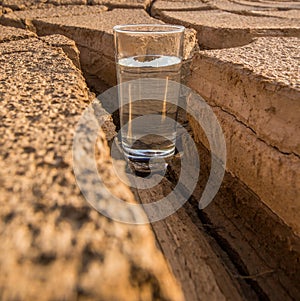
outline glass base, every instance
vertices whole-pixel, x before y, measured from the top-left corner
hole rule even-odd
[[[159,172],[159,173],[167,169],[169,159],[174,155],[175,151],[175,146],[167,150],[156,150],[130,149],[123,147],[123,152],[127,160],[129,166],[134,172],[139,173],[146,173],[146,174]]]

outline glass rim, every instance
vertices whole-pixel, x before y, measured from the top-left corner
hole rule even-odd
[[[131,24],[117,25],[113,27],[114,32],[121,33],[143,34],[165,34],[180,33],[184,32],[185,28],[185,27],[180,25],[164,24],[159,24],[155,23],[153,24]],[[148,30],[150,31],[144,30],[151,27],[155,29],[156,28],[161,28],[166,30]],[[137,30],[137,28],[143,28],[143,30]]]

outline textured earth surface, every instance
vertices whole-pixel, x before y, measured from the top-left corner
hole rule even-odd
[[[10,27],[2,26],[0,25],[0,43],[13,40],[17,40],[24,39],[29,37],[33,37],[37,36],[33,32],[26,30],[18,29]]]
[[[0,162],[1,202],[0,293],[0,300],[183,300],[182,294],[162,255],[156,248],[154,238],[148,226],[136,226],[114,222],[93,210],[81,195],[74,178],[72,167],[72,147],[74,130],[81,114],[94,96],[89,91],[81,72],[62,50],[52,45],[59,45],[68,50],[76,46],[66,38],[57,36],[42,39],[32,38],[0,43],[1,77],[0,83],[1,106],[1,158]],[[134,202],[134,198],[128,188],[111,172],[111,160],[104,132],[100,131],[97,145],[99,153],[98,158],[99,172],[114,195],[121,197],[125,201]],[[17,36],[25,37],[28,33],[19,29],[15,30],[6,28],[7,36],[4,40]],[[106,204],[107,209],[112,206],[108,197],[104,195],[99,201]],[[111,133],[114,131],[114,125],[108,120],[106,130]],[[92,182],[86,177],[90,189],[94,189]],[[85,153],[80,160],[85,165]]]
[[[300,6],[298,1],[196,0],[191,1],[167,0],[0,0],[0,98],[1,114],[0,137],[0,191],[1,195],[0,226],[0,300],[184,300],[215,300],[299,300],[300,263],[300,142],[299,138],[300,94],[299,60],[300,38]],[[130,203],[136,202],[131,190],[115,175],[108,145],[115,134],[115,126],[109,117],[105,122],[95,146],[98,172],[105,186],[95,186],[97,182],[88,171],[88,139],[81,137],[82,155],[72,157],[73,136],[79,117],[95,97],[92,92],[99,92],[116,83],[112,26],[127,23],[163,23],[182,24],[188,28],[185,33],[183,80],[211,105],[223,129],[227,146],[227,172],[222,186],[213,203],[197,215],[197,202],[209,175],[210,155],[206,153],[209,148],[205,135],[193,117],[183,121],[198,143],[203,173],[193,195],[185,207],[172,216],[153,225],[156,241],[149,226],[136,226],[114,222],[92,209],[84,199],[76,183],[73,171],[73,158],[85,169],[85,191],[96,190],[105,212],[120,212],[120,216],[135,216],[131,211],[123,211],[113,203],[106,190]],[[161,198],[176,186],[179,165],[176,157],[165,180],[154,190],[137,190],[135,196],[142,202]],[[99,117],[104,110],[99,100],[92,108],[93,116]],[[205,117],[197,103],[187,102],[199,118]],[[94,127],[92,120],[85,120],[84,130]],[[120,173],[124,169],[124,164],[116,162]],[[177,283],[167,262],[181,286]]]
[[[196,29],[200,47],[205,49],[224,48],[240,46],[248,44],[256,37],[261,36],[291,36],[300,37],[299,16],[299,3],[295,2],[263,1],[259,2],[253,1],[238,1],[214,0],[190,2],[185,6],[182,2],[177,9],[172,2],[157,0],[151,8],[152,15],[166,22],[182,24],[182,25]]]
[[[270,208],[274,211],[300,234],[300,229],[298,213],[300,212],[299,194],[300,180],[298,176],[300,169],[299,151],[300,143],[299,137],[295,135],[300,129],[299,118],[300,114],[299,99],[300,95],[298,59],[299,55],[300,39],[296,38],[260,38],[249,45],[238,48],[208,51],[203,51],[196,56],[192,64],[192,74],[189,80],[189,85],[201,94],[213,107],[223,128],[227,141],[227,169],[236,175],[263,199]],[[195,110],[201,112],[194,103]],[[201,141],[205,141],[204,137],[198,137]],[[201,134],[200,130],[195,129],[196,133]],[[198,125],[191,121],[193,127]],[[282,200],[285,199],[283,207]]]

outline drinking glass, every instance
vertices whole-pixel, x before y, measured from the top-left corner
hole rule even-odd
[[[138,25],[119,25],[114,27],[114,32],[119,101],[120,115],[121,146],[126,158],[132,163],[135,169],[142,171],[152,169],[155,163],[170,157],[175,153],[176,131],[177,105],[179,94],[179,85],[172,85],[173,82],[180,83],[180,77],[182,61],[184,27],[175,25],[149,24],[140,24]]]

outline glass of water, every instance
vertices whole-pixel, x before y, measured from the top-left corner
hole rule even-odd
[[[175,25],[148,24],[140,25],[119,25],[114,27],[118,89],[120,116],[121,146],[126,158],[137,171],[148,171],[156,166],[167,166],[160,164],[175,153],[176,131],[177,105],[179,94],[179,84],[173,85],[180,82],[182,59],[184,27]]]

